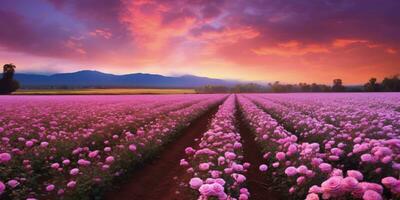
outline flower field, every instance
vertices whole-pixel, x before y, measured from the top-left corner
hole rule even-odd
[[[101,199],[106,190],[119,190],[113,185],[124,184],[121,180],[136,178],[127,176],[141,166],[145,169],[161,152],[170,151],[184,152],[172,158],[171,165],[184,170],[174,175],[175,182],[157,177],[149,177],[173,195],[179,190],[185,199],[251,199],[254,186],[262,186],[266,195],[271,191],[276,192],[277,196],[265,196],[265,199],[363,199],[367,200],[400,199],[400,95],[395,93],[367,94],[338,93],[334,94],[284,94],[190,95],[84,96],[0,96],[0,199]],[[207,127],[191,139],[195,145],[163,148],[168,144],[177,142],[191,124],[198,124],[198,119],[215,108],[216,112],[209,117]],[[247,159],[245,152],[254,147],[260,154],[258,160]],[[256,170],[262,181],[254,181],[249,170]],[[244,134],[251,135],[252,141],[247,140]],[[156,166],[152,166],[152,170],[165,170]],[[254,163],[261,163],[258,167],[252,168]],[[257,145],[243,145],[251,142]],[[122,197],[117,199],[130,199]]]

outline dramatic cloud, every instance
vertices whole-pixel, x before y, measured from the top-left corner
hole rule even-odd
[[[400,72],[400,7],[400,2],[396,0],[387,0],[380,2],[373,0],[306,0],[302,1],[246,0],[114,0],[46,0],[28,1],[3,0],[0,9],[0,53],[2,62],[15,62],[21,71],[67,71],[90,68],[119,73],[138,72],[150,72],[166,74],[193,74],[224,78],[270,81],[279,80],[288,82],[311,81],[326,83],[337,77],[343,78],[346,83],[361,83],[373,76],[379,78]]]

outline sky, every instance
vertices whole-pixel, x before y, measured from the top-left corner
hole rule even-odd
[[[218,78],[252,81],[279,81],[289,83],[308,82],[331,83],[334,78],[341,78],[345,84],[354,84],[365,83],[369,78],[376,77],[379,81],[384,77],[400,73],[400,0],[395,0],[29,0],[0,0],[0,63],[15,63],[19,72],[49,73],[66,72],[88,69],[118,74],[134,73],[139,72],[172,75],[190,74]]]

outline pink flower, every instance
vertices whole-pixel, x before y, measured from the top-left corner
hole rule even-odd
[[[296,181],[297,185],[301,185],[303,182],[304,184],[305,178],[304,176],[301,176],[297,178]]]
[[[66,159],[65,161],[64,159],[62,163],[65,165],[69,165],[70,164],[70,160]]]
[[[58,195],[60,195],[64,194],[65,191],[63,189],[59,189],[57,192]]]
[[[371,190],[375,191],[379,193],[383,193],[383,188],[380,184],[368,182],[362,182],[361,184],[364,189],[365,187],[365,190]]]
[[[88,154],[89,158],[93,158],[97,156],[99,152],[98,150],[94,151],[93,151]]]
[[[331,172],[332,168],[330,164],[326,163],[322,163],[320,164],[319,165],[319,169],[323,172],[327,173]]]
[[[244,194],[240,194],[239,196],[239,200],[248,200],[248,195]]]
[[[361,160],[364,162],[373,162],[374,160],[373,156],[370,154],[365,154],[361,155]]]
[[[135,152],[137,149],[136,145],[132,144],[130,145],[128,146],[130,147],[128,147],[130,151]]]
[[[306,174],[308,170],[308,168],[304,165],[302,165],[297,168],[297,172],[301,174]]]
[[[226,195],[224,191],[224,187],[217,183],[213,183],[211,184],[204,184],[199,188],[199,192],[205,197],[213,197],[211,196],[217,197],[221,199],[225,199],[226,197]]]
[[[288,152],[289,154],[293,154],[297,152],[297,150],[298,150],[296,145],[292,144],[288,147]]]
[[[262,172],[263,172],[267,171],[268,167],[267,165],[263,164],[259,166],[259,170]]]
[[[363,174],[360,172],[356,170],[348,170],[347,173],[348,176],[353,177],[359,181],[363,180]]]
[[[390,156],[386,156],[382,158],[381,161],[382,163],[387,164],[391,162],[392,161],[392,157]]]
[[[286,156],[284,152],[277,152],[275,158],[276,156],[276,159],[280,161],[285,160]]]
[[[342,181],[342,183],[343,189],[350,192],[357,188],[359,182],[358,181],[356,178],[349,176],[345,178]]]
[[[236,158],[236,154],[232,152],[225,152],[224,156],[228,159],[231,160],[235,159]]]
[[[207,163],[201,163],[199,164],[199,168],[201,171],[205,171],[209,169],[210,165]]]
[[[185,149],[185,153],[188,155],[192,155],[196,152],[192,147],[188,147],[186,148]]]
[[[201,185],[203,185],[203,183],[202,179],[201,179],[197,177],[194,178],[192,178],[189,183],[189,184],[192,189],[196,189],[196,190],[200,188]]]
[[[240,172],[244,170],[243,166],[241,164],[237,164],[233,163],[232,166],[233,170],[237,172]]]
[[[105,163],[111,164],[109,163],[113,163],[115,159],[114,158],[113,156],[108,156],[105,161],[107,162]]]
[[[293,176],[297,174],[297,169],[295,167],[291,166],[285,169],[285,174],[288,176]]]
[[[180,166],[188,166],[189,164],[185,159],[181,159],[180,162]]]
[[[367,190],[367,192],[366,190],[363,196],[363,200],[382,200],[382,198],[381,194],[380,194],[375,191],[371,190]]]
[[[311,193],[319,193],[317,194],[324,192],[321,190],[323,189],[317,186],[318,185],[313,185],[309,190],[308,192]]]
[[[48,191],[49,192],[54,190],[55,188],[56,187],[52,184],[51,184],[46,187],[46,191]]]
[[[239,142],[235,142],[234,145],[234,149],[240,149],[242,146],[243,145]]]
[[[57,169],[61,166],[60,165],[59,163],[53,163],[51,166],[51,168],[56,169]]]
[[[77,168],[72,169],[70,171],[70,175],[73,175],[74,176],[78,174],[79,173],[79,169]]]
[[[83,159],[79,159],[77,163],[82,166],[88,166],[92,163],[90,161]]]
[[[318,195],[314,193],[311,193],[306,196],[306,200],[319,200],[319,196]]]
[[[104,171],[108,170],[110,166],[105,164],[106,165],[102,165],[102,170]]]
[[[25,144],[26,147],[32,147],[34,143],[33,142],[29,140],[29,142],[28,140]]]
[[[0,195],[5,191],[6,187],[4,183],[0,181]]]
[[[13,180],[8,181],[7,184],[8,185],[12,188],[13,188],[17,187],[20,183],[18,181],[13,179]]]
[[[8,153],[1,153],[0,156],[0,163],[5,163],[11,160],[11,155]]]
[[[381,182],[384,186],[390,188],[400,183],[400,180],[399,182],[396,178],[392,177],[386,177],[382,179]]]
[[[48,146],[50,144],[47,142],[42,142],[41,141],[40,146],[44,148]]]
[[[342,177],[338,176],[335,176],[331,177],[327,180],[322,183],[321,186],[323,193],[327,193],[332,195],[335,196],[339,194],[342,188],[341,187],[341,183],[343,179]]]
[[[211,176],[214,178],[216,178],[220,177],[222,173],[221,172],[217,170],[213,170],[212,172],[211,170]]]
[[[235,173],[231,175],[236,181],[236,182],[241,183],[243,183],[246,179],[247,178],[243,175],[241,174],[237,174]]]
[[[218,156],[218,165],[221,166],[225,164],[225,157],[220,156],[219,158]]]
[[[248,197],[250,194],[247,188],[241,188],[240,191],[241,194],[246,194]]]
[[[76,186],[76,182],[74,181],[69,181],[67,185],[68,188],[74,188]]]
[[[246,163],[243,163],[243,167],[246,169],[247,169],[252,165],[248,162],[244,162]]]

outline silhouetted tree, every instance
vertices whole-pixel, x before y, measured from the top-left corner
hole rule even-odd
[[[400,90],[400,82],[399,75],[395,75],[391,77],[386,77],[382,82],[382,86],[384,91],[391,92],[399,92]]]
[[[370,92],[379,92],[380,90],[380,84],[377,83],[377,79],[375,78],[371,78],[368,83],[367,82],[364,86],[365,91]]]
[[[230,91],[230,89],[229,88],[225,86],[213,85],[206,85],[198,88],[196,88],[196,92],[199,93],[229,93]]]
[[[19,88],[19,84],[18,81],[14,80],[13,78],[15,71],[16,66],[12,64],[5,64],[3,67],[3,76],[1,80],[0,78],[0,94],[9,94],[15,91]]]
[[[265,92],[266,90],[265,88],[258,84],[254,83],[250,83],[246,84],[239,84],[237,85],[233,88],[233,92],[238,93],[256,93]]]
[[[332,91],[337,92],[341,92],[345,91],[345,87],[344,87],[341,79],[334,79],[333,82]]]
[[[300,91],[303,92],[311,92],[311,86],[309,84],[305,83],[299,83]]]

